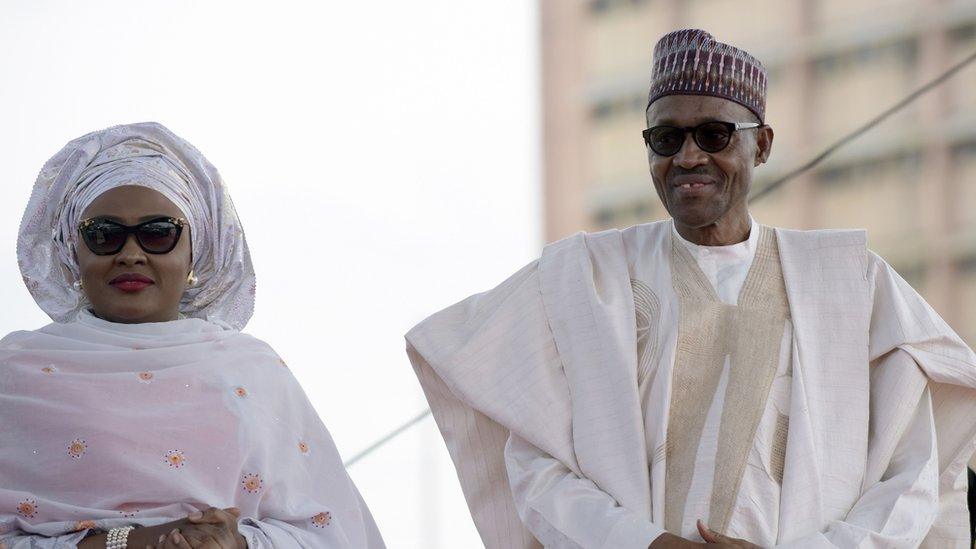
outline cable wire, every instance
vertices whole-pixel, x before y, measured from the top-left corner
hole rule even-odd
[[[424,411],[369,446],[342,464],[347,468],[368,455],[417,423],[421,421],[431,414],[431,410],[429,408]]]
[[[749,199],[750,203],[757,201],[789,181],[810,170],[839,149],[873,128],[926,93],[943,83],[962,69],[976,61],[976,52],[970,55],[944,72],[940,75],[914,91],[896,104],[881,113],[860,127],[849,133],[804,164],[793,170],[756,192]],[[429,407],[424,411],[391,432],[345,462],[344,466],[349,467],[368,455],[431,414]]]
[[[894,105],[852,132],[843,137],[806,163],[793,170],[756,192],[750,198],[750,202],[754,202],[764,197],[787,182],[810,170],[839,149],[876,126],[926,93],[945,82],[959,71],[976,60],[976,52],[970,55],[937,77],[916,90]]]

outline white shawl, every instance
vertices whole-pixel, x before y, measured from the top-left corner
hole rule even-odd
[[[149,526],[181,518],[206,506],[241,508],[240,530],[252,548],[317,547],[382,548],[382,541],[369,512],[345,470],[331,438],[286,365],[268,345],[236,330],[200,319],[140,324],[112,324],[83,311],[75,321],[51,324],[37,331],[12,333],[0,342],[0,544],[12,549],[73,547],[91,528],[107,529],[126,524]]]
[[[469,298],[428,318],[407,334],[408,352],[457,468],[465,496],[481,536],[489,548],[535,547],[539,545],[520,523],[508,485],[502,451],[511,431],[560,461],[576,475],[590,479],[625,508],[650,521],[653,513],[642,417],[637,394],[635,316],[627,253],[621,231],[576,235],[546,247],[541,259],[530,264],[493,290]],[[939,450],[941,510],[925,544],[941,547],[969,544],[965,507],[965,466],[976,445],[976,355],[885,262],[867,251],[863,231],[796,231],[776,230],[795,333],[793,402],[802,410],[805,424],[797,429],[817,451],[803,454],[788,442],[782,504],[780,541],[805,540],[807,546],[831,547],[839,539],[871,541],[874,535],[859,526],[877,489],[911,413],[927,386],[932,393]],[[647,240],[665,242],[670,221],[628,228],[648,232]],[[664,244],[653,251],[661,256],[661,273],[670,269]],[[839,428],[849,429],[843,437],[834,436]],[[670,277],[661,275],[660,284],[670,284]]]

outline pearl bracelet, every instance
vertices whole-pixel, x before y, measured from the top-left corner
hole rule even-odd
[[[107,533],[106,544],[106,549],[127,549],[127,540],[129,533],[135,528],[132,526],[124,526],[126,527],[113,528]]]

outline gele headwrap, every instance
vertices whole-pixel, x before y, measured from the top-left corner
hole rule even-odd
[[[761,62],[748,53],[733,46],[718,42],[706,31],[695,29],[673,31],[662,38],[654,48],[652,75],[647,107],[659,98],[669,95],[705,95],[719,97],[741,104],[755,114],[762,124],[764,120],[767,88],[767,73]]]
[[[150,122],[118,126],[88,134],[72,141],[46,163],[39,174],[21,224],[17,245],[18,261],[24,282],[40,307],[56,322],[72,320],[88,303],[83,291],[73,284],[81,278],[75,252],[79,238],[77,227],[83,212],[98,196],[113,188],[129,185],[144,186],[160,192],[183,212],[190,226],[193,271],[199,282],[185,291],[179,307],[183,315],[223,322],[240,330],[252,315],[255,291],[255,276],[242,227],[226,187],[217,171],[196,148],[158,123]]]

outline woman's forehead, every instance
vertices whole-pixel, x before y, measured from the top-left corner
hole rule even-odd
[[[163,215],[174,217],[183,217],[184,213],[171,201],[161,193],[151,188],[138,185],[125,185],[110,189],[95,198],[82,214],[81,218],[89,218],[99,216],[111,217],[127,223],[137,223],[150,216]]]

